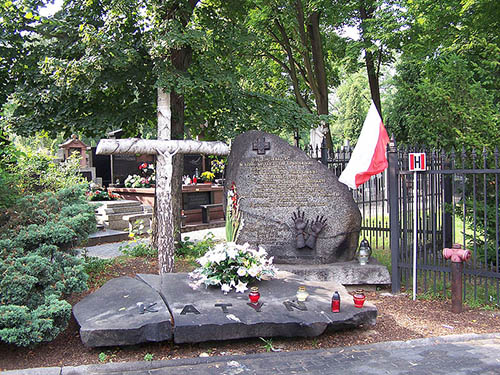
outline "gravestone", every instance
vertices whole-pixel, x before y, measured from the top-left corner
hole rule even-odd
[[[226,191],[230,188],[233,182],[240,197],[240,209],[243,222],[236,242],[263,246],[277,263],[294,264],[324,264],[351,261],[354,257],[357,247],[361,221],[361,215],[351,193],[326,166],[309,157],[302,151],[276,136],[258,131],[250,131],[238,136],[232,144],[226,171]]]

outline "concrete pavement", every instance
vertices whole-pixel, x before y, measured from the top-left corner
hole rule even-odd
[[[2,372],[2,375],[86,375],[120,374],[129,375],[175,375],[187,374],[192,375],[281,374],[331,374],[340,375],[344,374],[397,375],[469,375],[473,374],[490,375],[500,375],[500,333],[480,335],[474,334],[456,335],[406,341],[397,341],[360,346],[279,353],[268,353],[240,356],[226,356],[145,362],[115,363],[100,365],[70,366],[39,369],[28,369]]]
[[[105,259],[113,258],[119,256],[124,255],[120,249],[123,248],[130,243],[130,247],[133,247],[134,245],[128,241],[124,241],[120,242],[115,242],[92,246],[88,246],[81,249],[77,249],[81,255],[85,250],[87,255],[88,256],[97,257]],[[202,240],[208,233],[213,233],[215,240],[220,240],[225,239],[225,226],[220,228],[214,228],[190,232],[184,233],[182,235],[182,239],[185,241],[188,237],[189,240],[194,242]],[[149,241],[147,240],[138,240],[141,241]]]

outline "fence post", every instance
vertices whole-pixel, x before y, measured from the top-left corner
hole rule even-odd
[[[328,149],[326,145],[326,137],[324,137],[322,141],[321,148],[321,163],[327,166],[328,166]]]
[[[444,174],[443,177],[443,198],[444,202],[443,213],[443,248],[452,248],[453,237],[452,216],[450,211],[452,204],[452,174]],[[451,169],[451,161],[447,156],[443,163],[444,169]]]
[[[399,251],[400,235],[399,212],[399,175],[398,152],[393,134],[387,147],[388,165],[388,176],[389,210],[390,220],[389,219],[390,228],[391,267],[392,271],[391,273],[392,293],[400,293],[401,283],[399,269]]]

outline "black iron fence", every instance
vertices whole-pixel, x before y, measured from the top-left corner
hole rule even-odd
[[[443,248],[451,247],[453,243],[458,243],[472,251],[472,258],[464,267],[465,278],[463,288],[465,298],[484,303],[500,303],[500,277],[499,246],[500,242],[499,219],[499,183],[498,150],[494,150],[447,152],[422,148],[397,148],[392,141],[388,148],[389,168],[384,172],[374,177],[352,192],[362,214],[362,236],[368,239],[373,248],[391,250],[392,288],[395,293],[402,288],[411,289],[412,283],[413,245],[417,242],[417,276],[419,293],[447,294],[451,278],[449,261],[444,260],[442,253]],[[315,149],[306,149],[310,156],[327,164],[338,177],[350,159],[351,149],[346,147],[331,151],[324,147]],[[427,169],[422,172],[409,172],[409,156],[410,152],[425,152],[427,157]],[[414,202],[417,209],[414,214]]]

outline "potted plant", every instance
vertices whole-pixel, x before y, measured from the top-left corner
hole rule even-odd
[[[211,171],[206,171],[201,174],[201,179],[202,177],[203,182],[208,183],[212,183],[215,177],[214,173],[210,172]]]

